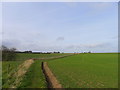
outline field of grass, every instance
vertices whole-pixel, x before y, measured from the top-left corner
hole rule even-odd
[[[62,85],[65,88],[117,88],[118,86],[118,54],[112,53],[99,53],[94,54],[90,53],[91,54],[80,54],[64,58],[54,60],[50,61],[48,61],[48,65],[58,80]]]
[[[7,88],[10,87],[15,80],[15,77],[14,79],[13,75],[18,69],[17,67],[21,64],[26,60],[32,58],[46,58],[50,57],[59,56],[66,55],[64,54],[34,54],[22,53],[18,53],[16,61],[3,61],[2,64],[2,86],[3,88]],[[41,64],[42,60],[38,61],[35,61],[26,74],[20,86],[18,87],[46,87],[46,80],[45,82],[44,78],[41,68]]]

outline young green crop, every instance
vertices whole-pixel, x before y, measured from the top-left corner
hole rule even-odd
[[[89,54],[80,54],[64,58],[58,59],[52,61],[48,61],[48,64],[50,68],[59,81],[63,86],[65,88],[117,88],[118,86],[118,54],[113,53],[99,54],[101,53],[95,54],[96,53],[92,54],[93,53]]]

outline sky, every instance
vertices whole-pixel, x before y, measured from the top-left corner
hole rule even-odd
[[[1,36],[2,34],[2,44],[9,47],[14,47],[21,51],[28,50],[36,51],[49,52],[57,51],[64,52],[82,52],[86,51],[97,52],[117,52],[118,50],[118,3],[116,2],[63,2],[13,2],[4,2],[2,5],[2,25],[3,29],[0,33]]]

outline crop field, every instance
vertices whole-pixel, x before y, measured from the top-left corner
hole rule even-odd
[[[117,88],[118,86],[118,54],[116,53],[93,53],[87,54],[88,53],[84,54],[78,54],[73,56],[65,57],[67,58],[62,58],[54,60],[48,61],[48,65],[58,80],[62,85],[65,88]]]
[[[2,87],[5,88],[10,88],[13,83],[15,82],[15,78],[13,76],[16,71],[18,71],[18,66],[24,62],[26,60],[32,58],[44,58],[53,57],[65,55],[66,54],[33,54],[23,53],[19,53],[17,56],[17,57],[16,61],[3,61],[2,64]],[[38,88],[46,87],[46,83],[45,78],[42,72],[41,67],[41,62],[44,60],[38,60],[38,61],[36,60],[31,66],[25,75],[24,77],[23,75],[23,79],[21,83],[18,87],[20,88],[24,87],[28,88],[27,87],[31,88],[29,87],[35,87],[33,88],[40,87]]]

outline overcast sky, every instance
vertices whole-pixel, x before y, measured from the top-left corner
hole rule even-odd
[[[19,50],[45,51],[43,52],[50,51],[71,52],[81,52],[85,51],[100,52],[117,52],[118,48],[118,3],[116,2],[106,3],[84,2],[86,3],[80,2],[76,3],[60,2],[62,3],[56,2],[46,2],[48,3],[40,2],[36,3],[30,2],[18,3],[14,3],[10,2],[12,3],[3,3],[3,11],[2,15],[3,15],[2,21],[3,25],[3,30],[0,34],[3,35],[3,45],[5,45],[9,47],[15,47]]]

